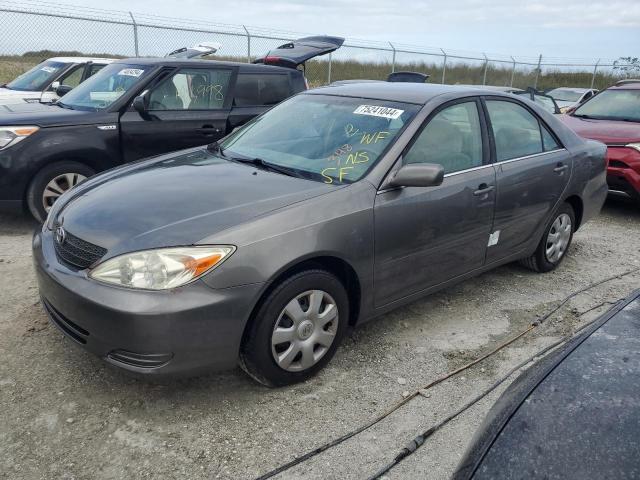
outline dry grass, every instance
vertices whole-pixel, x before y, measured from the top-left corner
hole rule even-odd
[[[29,52],[21,56],[0,56],[0,83],[8,82],[46,58],[57,56],[89,56],[117,58],[112,55],[98,54],[82,54],[78,52],[62,52],[41,51]],[[391,70],[391,63],[366,63],[349,60],[333,60],[331,67],[331,81],[350,79],[385,79]],[[538,77],[538,88],[547,89],[562,86],[587,87],[591,86],[592,72],[588,71],[573,72],[545,71]],[[483,84],[484,67],[461,63],[447,65],[445,79],[447,84]],[[312,87],[326,84],[329,78],[329,63],[324,59],[307,62],[306,75]],[[440,83],[442,78],[442,65],[417,62],[396,64],[396,71],[416,71],[431,74],[430,82]],[[487,69],[486,84],[504,86],[511,85],[511,67],[503,68],[492,65]],[[513,86],[523,88],[533,85],[535,78],[535,69],[516,69],[513,79]],[[596,75],[594,87],[601,89],[614,84],[620,77],[604,71]],[[237,58],[216,58],[226,60],[245,61],[245,57]]]

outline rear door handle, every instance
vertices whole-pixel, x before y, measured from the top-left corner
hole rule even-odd
[[[495,187],[492,185],[488,185],[484,183],[480,185],[479,184],[478,190],[474,191],[473,194],[475,196],[479,196],[487,194],[493,191]]]
[[[558,165],[554,168],[554,172],[559,173],[560,173],[568,169],[570,167],[560,162],[560,163],[556,164]]]

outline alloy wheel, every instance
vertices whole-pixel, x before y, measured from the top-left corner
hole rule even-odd
[[[572,225],[570,215],[563,213],[556,218],[551,227],[547,236],[545,252],[547,260],[552,263],[557,263],[565,253],[570,241],[572,232]]]
[[[325,355],[332,345],[336,336],[339,317],[338,307],[335,301],[327,292],[320,290],[311,290],[298,295],[287,303],[280,314],[275,324],[271,337],[272,355],[277,364],[286,371],[295,372],[306,370],[312,367]]]
[[[86,176],[78,173],[65,173],[58,175],[48,182],[43,192],[42,201],[43,206],[46,212],[50,212],[49,211],[55,202],[61,195],[87,178]]]

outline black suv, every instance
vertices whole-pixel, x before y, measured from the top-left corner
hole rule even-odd
[[[342,45],[344,39],[335,37],[308,37],[280,46],[252,64],[181,58],[146,59],[141,58],[120,60],[109,65],[53,105],[32,104],[16,106],[0,106],[0,209],[17,209],[27,207],[38,220],[43,221],[56,199],[68,189],[97,172],[141,158],[214,142],[286,98],[307,88],[303,72],[296,68],[311,58],[334,51]]]

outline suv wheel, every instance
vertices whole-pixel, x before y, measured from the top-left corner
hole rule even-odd
[[[573,208],[568,203],[564,203],[555,213],[549,223],[535,252],[531,257],[521,260],[521,264],[532,270],[539,272],[547,272],[556,268],[564,258],[571,243],[575,227],[575,214]]]
[[[70,161],[64,161],[49,165],[39,171],[34,177],[28,189],[26,198],[28,207],[33,216],[40,222],[44,222],[49,211],[54,202],[64,193],[94,174],[94,170],[87,166],[78,162]]]
[[[346,331],[349,317],[348,295],[343,285],[334,275],[322,270],[309,270],[294,275],[285,280],[268,295],[258,310],[254,321],[246,335],[241,349],[240,362],[241,366],[248,374],[261,383],[268,386],[282,386],[299,382],[307,379],[324,367],[332,358]]]

